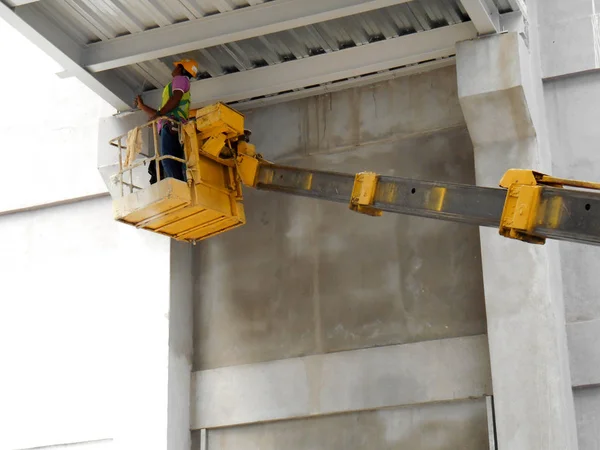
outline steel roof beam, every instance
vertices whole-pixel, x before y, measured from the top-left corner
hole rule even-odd
[[[8,4],[8,6],[14,7],[21,6],[26,4],[33,3],[40,1],[41,0],[7,0],[4,2]],[[1,4],[1,0],[0,2]]]
[[[514,12],[515,11],[519,11],[522,13],[524,17],[528,17],[528,12],[526,4],[524,0],[508,0],[509,5],[510,5]]]
[[[84,56],[84,64],[89,71],[98,72],[163,57],[273,33],[285,30],[404,3],[411,0],[277,0],[176,24],[116,38],[106,41],[90,44]]]
[[[499,10],[494,6],[488,6],[486,0],[461,0],[461,2],[466,11],[477,30],[480,35],[494,34],[500,32],[499,15]]]
[[[108,73],[92,74],[85,70],[80,64],[83,48],[59,28],[38,12],[30,5],[25,5],[14,9],[10,8],[0,1],[0,16],[29,40],[51,57],[67,71],[75,76],[89,88],[118,110],[129,110],[134,97],[134,92],[121,80],[113,74]]]
[[[455,54],[455,43],[477,37],[477,31],[471,22],[454,25],[378,42],[280,64],[193,82],[191,88],[192,106],[196,107],[220,101],[229,102],[244,100],[291,90],[369,74],[403,66],[450,56]],[[145,99],[151,106],[160,103],[161,93],[158,89],[144,94]]]

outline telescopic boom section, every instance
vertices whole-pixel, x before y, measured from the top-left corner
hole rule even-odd
[[[548,238],[596,245],[600,245],[600,185],[596,184],[552,178],[534,171],[513,169],[507,172],[500,183],[503,188],[489,188],[470,185],[381,176],[371,173],[347,174],[297,168],[261,162],[258,167],[255,181],[247,184],[257,189],[350,204],[350,209],[373,216],[388,212],[497,228],[503,236],[541,245]],[[578,190],[566,189],[561,186],[583,188]]]

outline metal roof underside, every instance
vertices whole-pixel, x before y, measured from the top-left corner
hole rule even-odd
[[[0,14],[62,64],[66,71],[61,76],[76,76],[120,110],[126,109],[135,93],[145,92],[149,99],[156,100],[158,91],[169,82],[172,62],[182,57],[193,57],[199,61],[201,72],[191,94],[197,104],[221,98],[225,101],[234,102],[311,89],[317,86],[452,58],[454,42],[498,31],[498,16],[524,8],[524,0],[181,0],[0,0]],[[215,91],[215,95],[206,94],[207,89]],[[245,93],[244,82],[250,87]]]

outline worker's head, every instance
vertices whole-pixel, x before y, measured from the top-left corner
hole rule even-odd
[[[174,62],[175,67],[172,73],[173,76],[186,76],[190,78],[195,78],[198,73],[198,64],[196,60],[190,59],[184,59]]]

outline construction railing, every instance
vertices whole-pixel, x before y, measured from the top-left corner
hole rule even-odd
[[[158,128],[160,121],[164,127],[167,122],[169,122],[178,128],[181,143],[181,123],[167,117],[161,117],[133,129],[126,133],[114,138],[108,142],[110,145],[117,148],[118,156],[119,169],[117,173],[111,176],[111,181],[119,187],[121,198],[125,195],[126,186],[131,193],[145,188],[134,183],[134,170],[142,166],[147,167],[154,161],[157,181],[161,180],[161,160],[170,159],[187,165],[187,160],[170,155],[162,155],[160,145]],[[154,157],[142,151],[144,142],[142,137],[145,129],[150,129],[154,151]],[[137,159],[138,155],[144,156],[144,159]],[[125,174],[130,175],[125,178]]]

